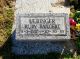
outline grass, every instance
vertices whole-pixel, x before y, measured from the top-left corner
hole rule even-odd
[[[3,11],[6,11],[2,14],[0,14],[0,45],[4,44],[7,39],[11,34],[12,26],[14,17],[14,13],[12,8],[8,8]]]
[[[70,59],[74,59],[73,57],[69,57],[69,58],[68,57],[64,57],[64,59]],[[80,59],[80,55],[78,55],[75,59]]]

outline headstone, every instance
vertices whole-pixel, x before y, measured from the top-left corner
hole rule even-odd
[[[70,24],[69,23],[67,20],[68,20],[68,15],[63,13],[31,13],[29,14],[21,14],[23,15],[19,14],[21,15],[18,14],[17,18],[16,27],[16,39],[19,40],[63,40],[70,39],[70,29],[66,29],[70,26],[65,26]]]
[[[15,16],[15,22],[13,26],[13,33],[12,37],[13,43],[12,52],[16,54],[22,55],[27,54],[41,54],[55,51],[55,52],[57,51],[58,52],[62,51],[64,44],[64,42],[62,42],[70,39],[70,29],[68,17],[70,16],[68,16],[69,12],[69,8],[63,6],[62,4],[58,3],[59,2],[64,2],[64,0],[16,0],[16,4],[15,9],[16,7]],[[58,42],[56,41],[57,39],[58,41]]]

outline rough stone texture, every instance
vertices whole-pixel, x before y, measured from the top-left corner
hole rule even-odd
[[[26,13],[68,13],[69,15],[70,10],[69,12],[69,8],[65,7],[58,3],[58,5],[55,4],[58,2],[55,2],[59,0],[16,0],[16,4],[15,19],[15,23],[14,23],[12,32],[13,32],[12,38],[13,42],[12,52],[16,54],[22,55],[27,54],[46,54],[50,52],[61,52],[63,50],[64,46],[64,44],[69,44],[67,46],[69,47],[67,48],[72,48],[72,46],[69,41],[64,42],[60,41],[62,42],[50,41],[29,41],[25,40],[27,41],[21,40],[20,41],[15,39],[15,37],[16,31],[15,33],[16,22],[17,18],[16,20],[17,15],[23,14]],[[60,0],[62,1],[64,0]]]
[[[33,13],[27,14],[28,13],[22,15],[22,14],[19,15],[18,13],[16,23],[17,24],[16,27],[16,40],[61,40],[59,41],[64,40],[69,40],[70,38],[70,29],[68,19],[68,15],[63,13]],[[53,18],[54,22],[53,24],[58,25],[60,26],[58,28],[58,26],[54,29],[52,26],[52,20]],[[35,22],[38,21],[39,17],[40,18],[39,23],[33,23],[32,20],[35,19]],[[45,23],[42,23],[45,21],[41,22],[40,23],[41,19],[45,20],[46,19]],[[47,27],[43,29],[44,26],[42,25],[47,25],[48,27],[47,29]],[[36,29],[32,28],[32,24],[34,27],[34,24],[36,28],[34,28]],[[32,32],[35,31],[37,30],[37,32],[35,33]],[[30,23],[30,18],[31,20],[32,23]],[[56,33],[53,31],[58,31]],[[47,33],[43,32],[46,31],[47,31]],[[26,29],[25,27],[26,25]],[[49,21],[51,22],[48,22]]]

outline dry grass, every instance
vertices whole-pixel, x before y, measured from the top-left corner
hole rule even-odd
[[[15,6],[12,5],[12,1],[10,0],[0,0],[0,46],[2,46],[10,35],[11,33],[12,25],[14,17],[14,12],[12,8],[13,7]]]

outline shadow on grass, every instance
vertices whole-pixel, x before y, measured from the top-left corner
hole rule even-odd
[[[11,36],[10,36],[5,43],[0,49],[0,55],[2,58],[3,59],[59,59],[60,58],[60,54],[58,53],[49,53],[45,55],[43,54],[30,55],[16,55],[11,52],[12,42]]]
[[[11,34],[10,36],[4,44],[0,49],[0,56],[4,59],[5,59],[6,56],[11,56],[12,55],[11,50],[12,43],[11,38]],[[7,59],[7,58],[6,57],[6,59]],[[8,57],[8,59],[9,59],[9,58]]]
[[[69,58],[73,56],[69,55],[71,54],[65,55],[60,56],[60,53],[52,52],[45,55],[46,54],[42,54],[30,55],[16,55],[11,52],[12,42],[11,36],[13,35],[11,35],[7,40],[3,46],[3,47],[0,48],[0,55],[2,58],[3,59],[56,59]],[[60,58],[61,57],[63,58]]]

